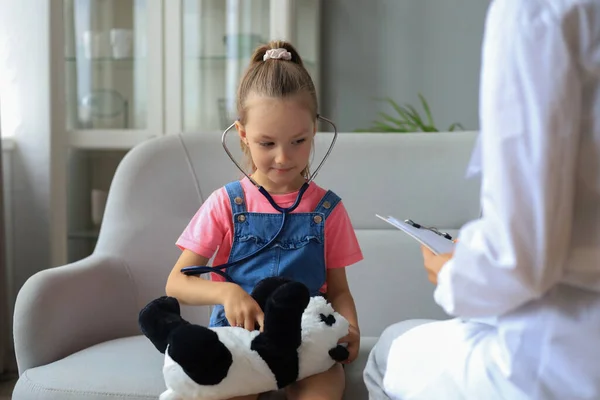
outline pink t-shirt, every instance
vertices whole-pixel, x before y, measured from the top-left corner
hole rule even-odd
[[[217,252],[212,265],[220,265],[227,262],[231,249],[233,238],[233,226],[231,206],[226,189],[222,187],[212,193],[201,206],[175,244],[181,249],[187,249],[206,258],[211,258]],[[326,220],[325,227],[325,261],[327,269],[345,267],[364,259],[347,211],[340,200]],[[267,200],[247,178],[242,178],[241,183],[245,196],[247,211],[252,212],[272,213],[276,212]],[[292,212],[312,212],[327,192],[312,181],[303,196],[300,205]],[[271,196],[283,208],[291,206],[295,202],[298,192]],[[211,279],[217,281],[224,281],[224,278],[216,274],[211,274]],[[326,292],[326,284],[320,291]]]

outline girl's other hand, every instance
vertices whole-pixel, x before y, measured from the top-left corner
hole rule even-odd
[[[349,353],[349,358],[341,363],[348,364],[354,361],[358,355],[360,344],[360,332],[358,328],[354,326],[350,325],[348,334],[337,342],[340,344],[343,343],[347,343],[347,349]]]

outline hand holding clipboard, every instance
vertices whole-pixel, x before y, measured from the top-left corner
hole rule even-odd
[[[438,255],[446,253],[452,253],[454,250],[454,242],[449,234],[442,232],[440,232],[436,229],[422,226],[410,220],[400,221],[391,216],[385,217],[376,214],[377,217],[406,233],[407,234],[432,251],[434,254]]]

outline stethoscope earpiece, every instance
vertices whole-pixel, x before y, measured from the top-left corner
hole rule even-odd
[[[329,156],[334,146],[337,139],[338,133],[336,125],[332,121],[317,114],[317,118],[329,123],[333,128],[334,132],[334,136],[328,149],[322,160],[315,170],[310,176],[306,183],[308,184],[314,180],[322,166]],[[225,151],[231,160],[240,171],[260,190],[261,186],[250,177],[234,158],[232,154],[229,150],[226,143],[226,137],[230,130],[234,128],[236,122],[240,121],[238,117],[235,122],[231,124],[222,134],[222,145]],[[273,205],[275,204],[271,196],[265,191],[263,194],[275,208],[277,210],[281,212],[286,209]],[[245,142],[247,146],[249,144]]]

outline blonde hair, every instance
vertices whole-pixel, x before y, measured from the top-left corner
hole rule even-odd
[[[316,90],[311,77],[306,69],[300,56],[296,50],[290,43],[283,41],[272,41],[267,44],[260,46],[254,51],[249,64],[239,84],[237,96],[237,107],[238,117],[241,124],[245,124],[246,112],[245,102],[248,96],[252,94],[276,98],[283,98],[290,97],[300,94],[307,94],[309,99],[307,105],[309,110],[316,120],[318,107]],[[263,59],[267,51],[272,49],[284,49],[292,55],[290,60],[269,58]],[[256,169],[252,161],[249,149],[244,142],[240,141],[241,146],[253,173]],[[301,173],[307,180],[310,174],[308,165]]]

